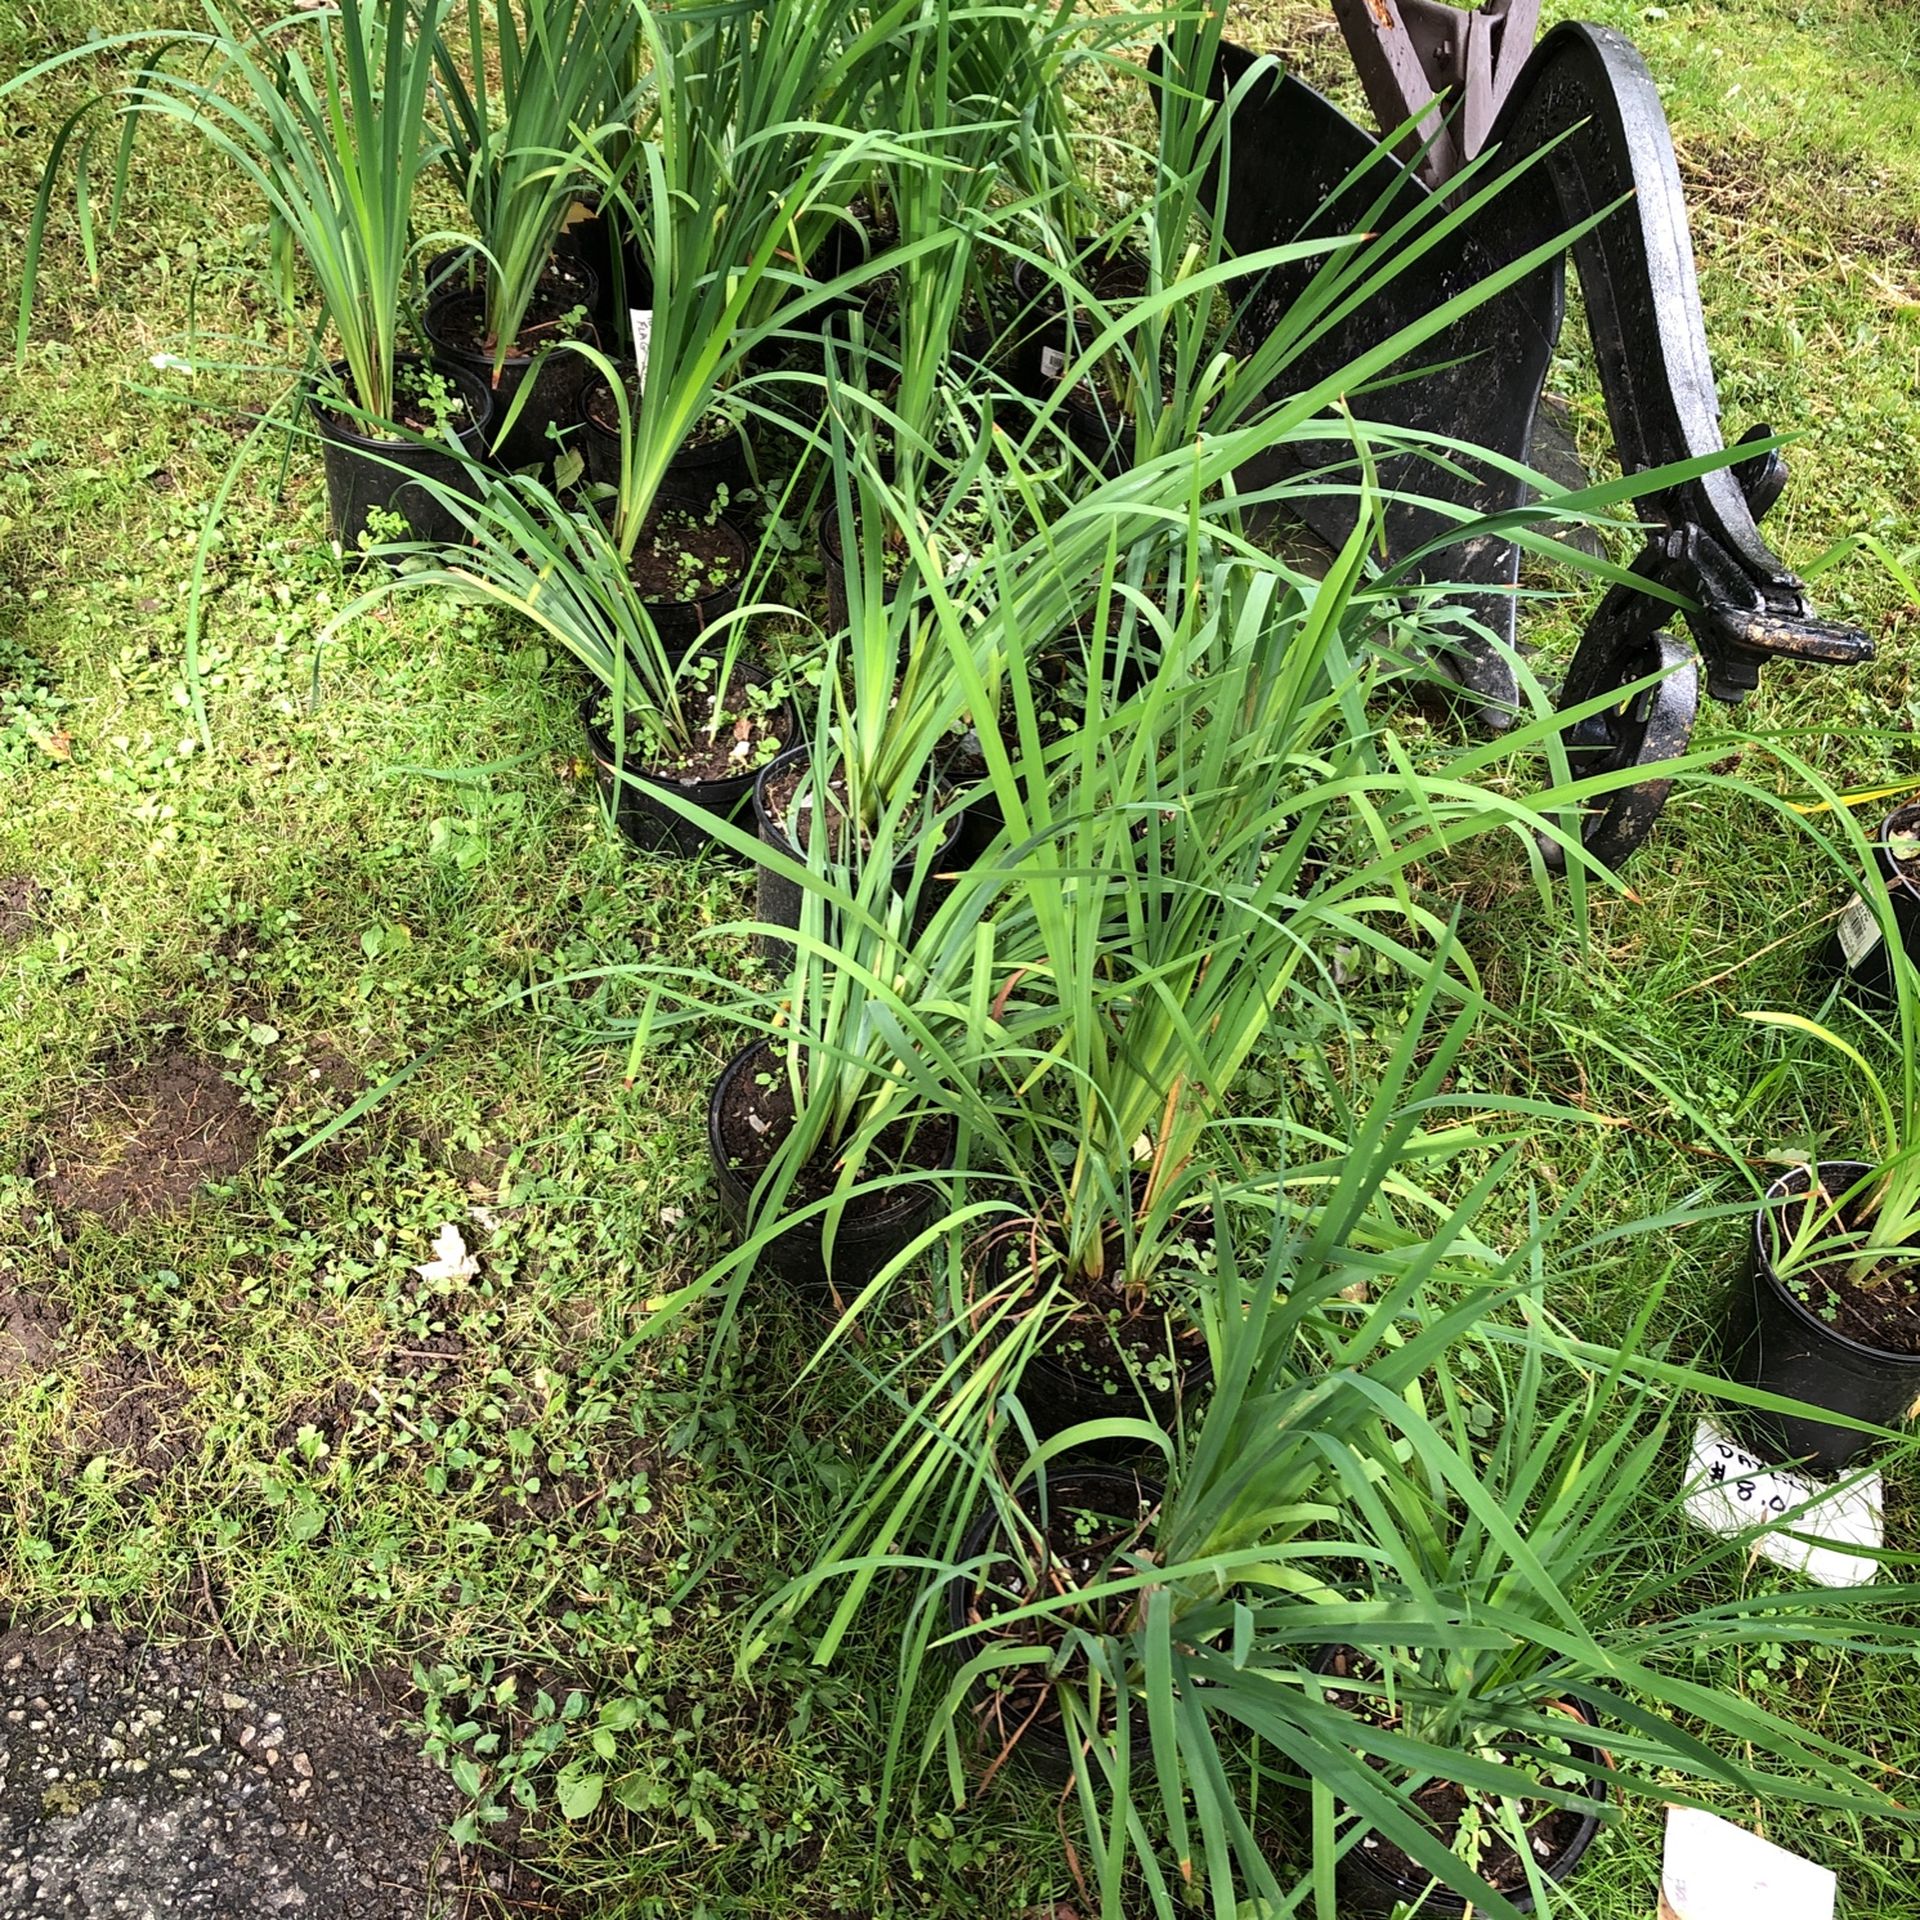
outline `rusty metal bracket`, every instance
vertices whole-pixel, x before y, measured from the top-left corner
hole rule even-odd
[[[1403,142],[1403,156],[1428,186],[1442,187],[1483,149],[1498,113],[1532,52],[1541,0],[1489,0],[1473,11],[1445,4],[1439,0],[1334,0],[1335,13],[1383,136],[1414,121],[1415,129]]]

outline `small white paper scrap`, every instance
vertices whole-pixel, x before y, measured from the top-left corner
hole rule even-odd
[[[1882,1481],[1878,1472],[1856,1479],[1829,1493],[1822,1483],[1798,1473],[1777,1470],[1728,1439],[1703,1419],[1695,1431],[1683,1509],[1690,1521],[1711,1532],[1733,1535],[1777,1519],[1777,1525],[1755,1536],[1754,1547],[1763,1556],[1830,1588],[1871,1584],[1879,1570],[1875,1561],[1848,1548],[1880,1549],[1884,1539]]]
[[[457,1282],[472,1278],[480,1272],[479,1260],[469,1252],[457,1224],[449,1222],[440,1228],[433,1245],[433,1258],[416,1266],[414,1270],[424,1280]]]
[[[630,309],[630,314],[636,371],[636,392],[643,389],[647,371],[653,315],[652,309]]]
[[[1661,1920],[1834,1920],[1836,1874],[1701,1809],[1672,1807],[1668,1811],[1661,1889]]]

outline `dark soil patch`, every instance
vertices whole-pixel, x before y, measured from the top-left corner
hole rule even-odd
[[[399,1334],[363,1368],[355,1363],[350,1372],[319,1393],[296,1402],[274,1430],[273,1445],[280,1454],[296,1449],[302,1428],[311,1428],[334,1454],[363,1433],[373,1433],[375,1446],[384,1444],[384,1404],[397,1389],[413,1392],[412,1410],[450,1414],[460,1386],[459,1370],[470,1349],[460,1333],[449,1331]]]
[[[1579,1834],[1584,1818],[1577,1810],[1546,1805],[1522,1796],[1518,1802],[1531,1848],[1543,1869],[1563,1856]],[[1504,1894],[1526,1887],[1525,1863],[1497,1823],[1493,1802],[1483,1800],[1485,1844],[1474,1867],[1480,1878]],[[1455,1782],[1434,1779],[1411,1796],[1412,1805],[1446,1846],[1452,1847],[1474,1798]],[[1417,1891],[1429,1885],[1431,1875],[1398,1846],[1374,1832],[1359,1842],[1367,1862]],[[1396,1719],[1382,1699],[1369,1694],[1349,1694],[1328,1688],[1328,1702],[1377,1725],[1392,1726]],[[1341,1647],[1332,1653],[1324,1670],[1333,1675],[1377,1679],[1380,1671],[1371,1658]],[[1526,1750],[1515,1745],[1505,1749],[1517,1760]],[[1569,1731],[1579,1724],[1569,1719]]]
[[[296,1915],[302,1920],[414,1920],[431,1911],[481,1916],[555,1911],[508,1855],[460,1850],[446,1836],[462,1802],[449,1780],[417,1751],[398,1683],[370,1677],[352,1681],[206,1648],[153,1646],[114,1632],[0,1633],[0,1912],[124,1916],[129,1920],[239,1920],[239,1916]]]
[[[649,525],[635,546],[628,562],[628,575],[644,603],[675,607],[706,605],[737,589],[746,567],[740,535],[723,522],[664,520]]]
[[[580,311],[588,304],[585,280],[573,264],[555,259],[543,271],[518,331],[508,362],[529,360],[541,348],[555,341],[593,332]],[[491,358],[498,346],[486,326],[486,292],[484,284],[472,286],[457,284],[434,299],[432,329],[445,342],[473,355]]]
[[[1204,1331],[1172,1307],[1166,1291],[1125,1285],[1122,1250],[1115,1235],[1102,1275],[1076,1278],[1069,1284],[1078,1304],[1033,1355],[1034,1385],[1067,1403],[1061,1410],[1087,1416],[1145,1405],[1156,1417],[1171,1418],[1181,1400],[1205,1385],[1208,1357]],[[1023,1281],[1036,1293],[1059,1268],[1059,1259],[1027,1224],[1004,1231],[987,1244],[981,1262],[983,1282],[990,1288]]]
[[[60,1340],[64,1325],[62,1316],[52,1304],[24,1285],[17,1276],[0,1270],[0,1385],[38,1373],[47,1366]]]
[[[20,944],[38,930],[40,906],[44,898],[44,892],[30,874],[23,872],[0,875],[0,953]]]
[[[175,1040],[153,1059],[132,1067],[109,1067],[105,1083],[78,1098],[36,1158],[32,1170],[47,1198],[59,1209],[115,1220],[173,1213],[187,1206],[205,1182],[230,1179],[247,1166],[265,1122],[223,1074],[219,1064]]]
[[[720,1132],[734,1170],[751,1186],[767,1167],[794,1124],[795,1110],[784,1062],[765,1052],[729,1081],[720,1114]],[[956,1140],[955,1124],[949,1116],[937,1116],[915,1124],[903,1119],[882,1130],[866,1155],[863,1179],[912,1167],[932,1172],[950,1164]],[[833,1192],[840,1172],[834,1155],[818,1155],[795,1173],[785,1205],[791,1210]],[[906,1189],[896,1185],[865,1192],[856,1191],[845,1204],[844,1217],[852,1222],[901,1208]]]
[[[1855,1279],[1852,1259],[1841,1258],[1802,1268],[1783,1283],[1832,1330],[1886,1353],[1920,1355],[1920,1267],[1906,1262],[1886,1262]],[[1808,1175],[1803,1171],[1790,1176],[1789,1194],[1805,1193]],[[1858,1228],[1850,1213],[1841,1222],[1846,1229]]]
[[[190,1397],[182,1381],[152,1356],[124,1346],[87,1372],[84,1382],[85,1404],[61,1450],[69,1457],[83,1463],[103,1455],[130,1470],[132,1487],[139,1491],[155,1484],[198,1449],[201,1436],[181,1417]]]
[[[297,1403],[274,1432],[274,1445],[278,1453],[292,1453],[303,1430],[311,1427],[331,1453],[337,1453],[346,1437],[373,1411],[374,1402],[367,1388],[353,1381],[344,1379],[335,1382],[325,1393]]]
[[[680,696],[690,743],[676,754],[648,762],[643,770],[654,779],[687,787],[753,776],[789,742],[794,724],[791,708],[783,701],[770,706],[766,673],[754,668],[737,668],[715,724],[716,697],[709,687],[696,687]],[[611,739],[611,697],[596,703],[591,720],[594,750],[603,763],[611,764],[614,757]]]

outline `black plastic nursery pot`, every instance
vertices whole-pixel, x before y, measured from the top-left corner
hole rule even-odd
[[[454,432],[464,460],[442,440],[426,432],[386,435],[371,432],[349,417],[335,412],[320,393],[309,396],[309,405],[321,443],[333,536],[345,555],[355,554],[372,513],[392,514],[404,523],[406,539],[449,545],[464,543],[466,529],[426,482],[430,481],[472,498],[480,491],[474,464],[481,460],[492,407],[487,387],[462,369],[429,363],[415,356],[403,356],[395,362],[396,383],[426,372],[443,378],[458,394],[467,409],[468,423]],[[344,386],[347,376],[344,363],[335,364],[332,375]]]
[[[682,503],[663,496],[652,523],[644,529],[629,562],[629,573],[666,652],[674,659],[685,655],[711,626],[737,608],[751,559],[747,541],[737,526],[724,518],[690,518],[678,525],[674,517]],[[689,551],[698,553],[706,570],[691,580],[676,558]]]
[[[1854,993],[1885,998],[1892,993],[1892,970],[1887,941],[1874,908],[1857,894],[1843,913],[1819,955],[1819,968],[1826,976],[1842,976]],[[1920,802],[1909,802],[1891,812],[1882,824],[1873,849],[1881,883],[1890,899],[1901,945],[1910,961],[1920,964],[1920,858],[1904,858],[1895,852],[1896,840],[1920,840]]]
[[[753,789],[755,829],[760,840],[770,848],[804,864],[808,854],[788,833],[776,795],[788,775],[806,771],[812,749],[804,742],[784,752],[762,770]],[[804,895],[801,884],[763,865],[758,870],[755,917],[765,926],[799,927]],[[929,912],[956,865],[964,821],[964,815],[948,819],[922,889],[921,913]],[[776,966],[790,965],[793,955],[792,943],[764,933],[756,936],[758,951]],[[897,862],[892,872],[895,891],[905,895],[913,886],[916,862],[911,856]]]
[[[930,1180],[888,1186],[848,1198],[828,1251],[827,1238],[830,1211],[825,1209],[780,1231],[759,1255],[760,1262],[797,1290],[827,1299],[836,1294],[844,1301],[860,1291],[927,1226],[943,1199],[939,1187]],[[750,1109],[749,1086],[760,1074],[785,1074],[779,1058],[767,1042],[757,1040],[731,1059],[717,1080],[708,1101],[708,1146],[724,1212],[743,1234],[751,1230],[753,1188],[786,1134],[778,1124],[759,1136],[745,1118]],[[951,1122],[935,1119],[915,1135],[914,1158],[929,1176],[950,1167],[956,1136]],[[808,1203],[798,1176],[785,1206],[791,1212]]]
[[[980,861],[1005,824],[1003,805],[991,782],[977,728],[956,740],[941,764],[942,776],[964,808],[962,831],[956,850],[956,863],[970,869]],[[1068,684],[1072,666],[1064,652],[1043,653],[1030,663],[1036,702],[1043,698],[1043,688],[1058,689]],[[1042,744],[1050,744],[1067,730],[1058,717],[1043,709],[1037,716]],[[1011,752],[1017,752],[1017,726],[1009,705],[1003,705],[1000,715],[1002,737]]]
[[[1029,1482],[1016,1497],[1022,1510],[1039,1525],[1044,1512],[1051,1541],[1055,1516],[1078,1512],[1124,1524],[1151,1517],[1165,1496],[1160,1484],[1128,1469],[1073,1461],[1056,1464],[1046,1475],[1044,1504],[1039,1483]],[[1011,1741],[1013,1752],[1046,1777],[1062,1781],[1072,1776],[1074,1749],[1058,1713],[1032,1712],[1037,1696],[1018,1692],[1000,1697],[978,1682],[972,1695],[986,1757],[991,1761]],[[988,1585],[994,1572],[991,1565],[973,1573],[954,1576],[946,1586],[945,1603],[950,1630],[965,1636],[950,1643],[948,1650],[958,1666],[973,1658],[991,1643]],[[1004,1537],[999,1514],[990,1507],[976,1519],[962,1543],[959,1558],[966,1564],[982,1561]],[[1137,1708],[1130,1721],[1129,1742],[1136,1765],[1146,1759],[1151,1749],[1144,1708]],[[1011,1592],[1000,1593],[998,1611],[1011,1611],[1017,1603]]]
[[[729,426],[725,432],[695,444],[683,445],[667,468],[667,489],[695,501],[710,501],[723,485],[736,498],[752,484],[751,466],[745,438],[739,427]],[[579,442],[588,478],[597,485],[617,487],[621,466],[620,415],[610,384],[604,376],[596,375],[582,387]],[[622,363],[623,378],[628,382],[630,412],[633,404],[633,370],[630,363]]]
[[[1755,1222],[1748,1275],[1729,1301],[1728,1372],[1740,1383],[1881,1426],[1898,1426],[1920,1405],[1920,1353],[1895,1352],[1863,1342],[1831,1324],[1774,1270],[1774,1215],[1780,1205],[1805,1189],[1806,1170],[1794,1168],[1771,1184]],[[1845,1470],[1875,1445],[1874,1437],[1816,1419],[1743,1408],[1727,1412],[1736,1427],[1780,1460],[1804,1460],[1817,1472],[1832,1474]],[[1818,1174],[1828,1193],[1844,1193],[1869,1170],[1863,1162],[1821,1162]]]
[[[1012,262],[1013,291],[1021,313],[1010,370],[1014,383],[1036,402],[1053,398],[1066,373],[1095,335],[1089,317],[1077,312],[1071,325],[1058,293],[1022,260]],[[1112,478],[1131,467],[1131,419],[1124,408],[1085,378],[1061,399],[1061,416],[1074,443],[1101,472]],[[1104,303],[1129,302],[1143,295],[1149,277],[1145,261],[1137,256],[1124,255],[1093,268],[1091,291]]]
[[[638,851],[690,859],[711,853],[735,859],[731,849],[717,849],[710,829],[672,805],[664,796],[669,790],[717,820],[733,821],[746,810],[757,776],[757,769],[717,778],[686,778],[631,764],[619,766],[611,738],[593,717],[605,697],[597,692],[582,701],[582,720],[600,794],[626,838]],[[733,671],[741,680],[764,689],[769,683],[769,674],[751,664],[737,664]],[[783,707],[774,721],[779,738],[789,737],[794,723],[790,707]]]
[[[845,554],[837,506],[830,501],[817,518],[815,530],[823,571],[823,582],[828,632],[838,632],[850,624],[850,605],[846,587]],[[892,476],[892,462],[889,454],[881,463],[883,475],[890,480]],[[883,597],[890,602],[897,588],[897,582],[887,581]]]
[[[1083,1422],[1111,1418],[1140,1419],[1171,1432],[1183,1408],[1191,1408],[1212,1384],[1210,1353],[1198,1327],[1183,1326],[1173,1315],[1161,1313],[1126,1355],[1117,1338],[1083,1314],[1054,1329],[1026,1361],[1019,1380],[1018,1393],[1037,1434],[1044,1439]],[[1020,1264],[1029,1260],[1033,1244],[1025,1227],[997,1232],[970,1251],[983,1293],[1021,1287]],[[1043,1283],[1033,1274],[1034,1290]]]
[[[643,255],[620,221],[585,203],[576,203],[575,214],[563,227],[554,247],[557,256],[579,264],[591,275],[597,289],[592,316],[600,340],[619,352],[631,348],[630,310],[653,307],[652,278]]]
[[[579,417],[582,391],[592,374],[591,362],[568,349],[539,354],[539,341],[528,336],[539,328],[523,330],[518,350],[508,353],[496,376],[492,354],[484,349],[485,285],[468,282],[457,269],[430,300],[420,325],[437,358],[474,375],[489,387],[494,399],[493,423],[487,445],[491,462],[504,470],[549,469],[560,449],[551,430],[571,434]],[[542,287],[565,289],[550,295],[553,301],[577,293],[579,305],[591,311],[599,295],[596,281],[580,261],[557,257],[542,278]],[[597,332],[590,318],[568,337],[597,343]],[[509,412],[530,384],[517,418],[507,426]],[[436,260],[429,269],[429,284],[433,284],[443,260]]]
[[[1432,1884],[1424,1874],[1403,1872],[1383,1853],[1374,1836],[1368,1835],[1347,1850],[1334,1866],[1342,1911],[1372,1920],[1384,1920],[1414,1905],[1421,1915],[1465,1916],[1470,1911],[1469,1901],[1444,1886]],[[1590,1780],[1581,1791],[1594,1802],[1593,1811],[1580,1815],[1576,1826],[1550,1857],[1537,1861],[1542,1877],[1560,1885],[1570,1878],[1599,1832],[1608,1789],[1603,1780]],[[1607,1768],[1611,1763],[1599,1747],[1569,1739],[1568,1746],[1588,1767]],[[1535,1903],[1523,1880],[1517,1888],[1503,1891],[1502,1897],[1519,1912],[1532,1912]],[[1588,1728],[1595,1726],[1591,1713],[1577,1702],[1558,1703],[1571,1721]],[[1315,1670],[1327,1674],[1346,1649],[1326,1648],[1314,1661]]]

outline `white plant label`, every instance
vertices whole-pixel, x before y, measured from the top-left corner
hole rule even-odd
[[[653,316],[652,309],[630,309],[630,315],[636,372],[635,386],[637,395],[643,389],[647,371]]]
[[[1884,1540],[1882,1482],[1878,1472],[1842,1483],[1835,1492],[1803,1474],[1775,1469],[1724,1436],[1703,1419],[1696,1428],[1683,1508],[1689,1520],[1706,1530],[1725,1535],[1767,1526],[1753,1541],[1756,1553],[1830,1588],[1870,1584],[1877,1576],[1878,1563],[1855,1548],[1880,1549]]]
[[[1064,377],[1066,361],[1063,351],[1053,347],[1042,347],[1040,361],[1042,378],[1056,383]]]
[[[1836,1874],[1735,1825],[1699,1809],[1672,1807],[1668,1810],[1661,1884],[1661,1920],[1834,1920]]]
[[[1862,896],[1855,894],[1840,917],[1838,928],[1840,942],[1847,967],[1854,968],[1882,942],[1883,930],[1872,909]]]

